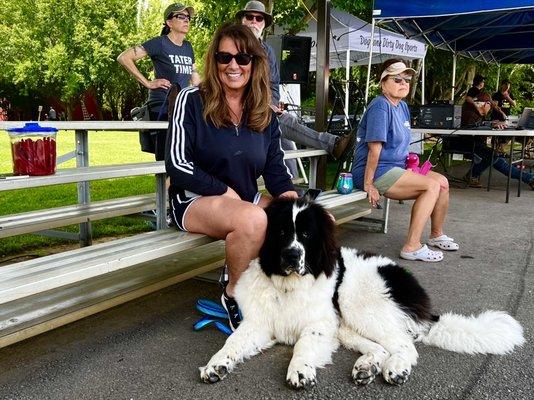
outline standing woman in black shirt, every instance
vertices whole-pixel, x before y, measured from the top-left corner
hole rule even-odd
[[[163,15],[163,26],[161,35],[148,40],[142,44],[127,49],[118,56],[117,60],[137,81],[149,90],[150,121],[164,121],[168,120],[167,109],[167,98],[172,85],[177,85],[179,89],[187,87],[191,84],[198,85],[200,81],[200,77],[196,70],[194,53],[191,43],[185,39],[190,27],[190,21],[194,14],[194,8],[178,3],[173,3],[166,8]],[[166,131],[162,130],[150,135],[150,143],[143,147],[143,151],[155,153],[156,160],[164,160]],[[151,80],[144,76],[135,65],[137,61],[147,56],[151,58],[154,68],[155,78]]]

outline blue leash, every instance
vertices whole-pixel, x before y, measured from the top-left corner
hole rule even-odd
[[[194,330],[198,331],[202,329],[211,324],[214,324],[217,329],[227,335],[231,335],[232,331],[229,326],[227,322],[223,322],[228,320],[228,315],[225,309],[219,304],[207,299],[198,299],[196,305],[197,310],[204,314],[194,325]],[[223,319],[224,321],[218,320]]]

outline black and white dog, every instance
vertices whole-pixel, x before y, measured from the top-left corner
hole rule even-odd
[[[334,238],[334,223],[321,206],[303,199],[295,201],[277,200],[267,209],[268,223],[266,239],[258,259],[253,261],[236,286],[235,296],[243,314],[243,321],[239,327],[227,340],[223,348],[212,357],[206,366],[200,368],[201,379],[209,384],[222,379],[242,361],[277,343],[294,345],[294,351],[287,373],[287,383],[294,388],[304,388],[316,385],[316,370],[331,362],[331,357],[339,343],[362,354],[356,361],[351,375],[357,384],[369,384],[380,373],[388,383],[399,384],[405,383],[419,356],[413,342],[422,342],[456,352],[506,354],[524,342],[522,327],[514,318],[502,311],[486,311],[477,316],[467,317],[450,313],[438,316],[431,313],[429,297],[413,276],[390,259],[348,248],[338,248]]]

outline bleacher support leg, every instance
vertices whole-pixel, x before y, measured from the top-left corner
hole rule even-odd
[[[87,130],[75,130],[76,152],[76,167],[89,167],[89,157],[88,134]],[[92,230],[91,221],[79,224],[79,238],[81,247],[90,246],[92,243]],[[77,182],[78,204],[90,204],[90,182],[87,181]]]

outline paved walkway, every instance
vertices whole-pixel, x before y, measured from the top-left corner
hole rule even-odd
[[[418,344],[420,357],[409,381],[401,387],[389,386],[379,379],[368,387],[357,387],[351,382],[350,372],[357,355],[344,349],[337,351],[333,364],[318,373],[318,387],[306,392],[294,392],[285,386],[285,371],[291,356],[291,348],[279,346],[252,359],[222,382],[215,385],[206,385],[199,381],[198,370],[223,343],[224,336],[213,329],[194,333],[191,328],[198,315],[193,306],[198,297],[217,299],[219,291],[215,284],[198,280],[191,280],[18,344],[0,350],[0,399],[314,399],[514,399],[531,399],[534,391],[534,350],[532,345],[534,328],[534,251],[534,193],[525,184],[522,198],[512,197],[510,204],[504,204],[504,180],[498,178],[499,187],[489,192],[479,189],[453,189],[447,233],[461,243],[461,251],[446,254],[445,260],[437,264],[403,262],[420,280],[431,295],[436,312],[454,311],[469,314],[488,309],[508,310],[521,322],[526,330],[527,345],[508,356],[466,356]],[[338,232],[342,245],[362,248],[396,258],[405,234],[411,203],[399,204],[395,202],[391,208],[392,222],[388,235],[363,231],[348,223]]]

